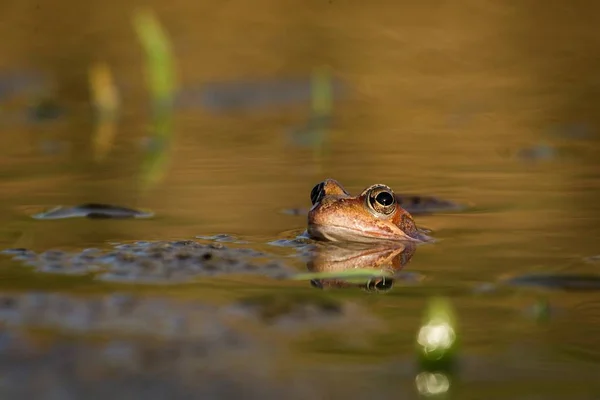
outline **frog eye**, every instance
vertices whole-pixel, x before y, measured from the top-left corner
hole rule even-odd
[[[310,195],[312,205],[313,205],[319,202],[324,196],[324,182],[321,182],[313,187],[313,188]]]
[[[379,204],[384,206],[388,206],[394,203],[394,197],[391,193],[387,192],[381,192],[375,196],[375,201]]]
[[[396,200],[394,194],[390,188],[384,185],[379,185],[372,188],[371,189],[367,197],[367,201],[370,208],[377,213],[382,214],[387,216],[393,213],[396,209]]]

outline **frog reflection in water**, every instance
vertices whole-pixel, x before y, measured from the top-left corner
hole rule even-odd
[[[332,278],[312,279],[311,286],[322,289],[331,288],[344,288],[357,287],[372,292],[383,292],[391,289],[395,279],[387,273],[394,275],[409,263],[416,250],[416,242],[404,242],[393,245],[378,245],[366,247],[362,246],[340,246],[334,243],[317,246],[312,253],[306,267],[310,272],[323,273],[342,273],[347,270],[362,269],[372,269],[374,273],[372,277],[364,279]],[[384,271],[384,273],[378,276],[377,271]]]
[[[423,242],[431,239],[418,230],[412,217],[406,210],[401,207],[399,199],[388,186],[381,184],[375,184],[365,189],[357,196],[351,196],[340,183],[332,179],[327,179],[313,187],[311,194],[312,207],[309,212],[307,234],[314,239],[335,242],[348,242],[369,243],[397,241]]]

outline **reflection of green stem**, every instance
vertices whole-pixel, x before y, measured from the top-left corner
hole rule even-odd
[[[327,150],[326,148],[329,130],[323,126],[323,121],[327,123],[332,111],[332,86],[329,68],[325,67],[314,69],[312,76],[311,85],[311,120],[310,125],[314,121],[315,126],[310,134],[315,135],[317,139],[314,144],[313,149],[313,159],[319,170],[321,170],[324,157]]]
[[[138,11],[134,17],[134,25],[139,39],[145,51],[146,57],[146,77],[151,96],[151,104],[153,133],[151,137],[152,143],[147,151],[143,164],[143,181],[150,186],[163,179],[166,169],[166,164],[169,158],[171,148],[173,117],[173,100],[176,87],[176,80],[173,56],[170,43],[166,34],[153,14],[149,11]]]
[[[319,117],[328,116],[331,114],[332,106],[332,87],[330,74],[328,67],[320,67],[322,68],[315,69],[312,75],[312,80],[311,113],[313,117]]]
[[[549,317],[550,317],[551,311],[550,305],[547,299],[541,298],[535,302],[532,310],[534,319],[538,322],[544,322],[548,321]]]
[[[89,81],[93,104],[95,109],[96,121],[95,130],[92,139],[95,161],[101,161],[105,158],[113,144],[116,133],[116,123],[118,114],[119,100],[119,96],[118,91],[112,80],[112,75],[109,66],[104,63],[96,63],[90,67],[89,74]]]
[[[377,270],[365,268],[361,269],[351,269],[342,271],[309,273],[296,274],[290,279],[295,280],[301,280],[324,279],[332,278],[345,279],[356,279],[363,278],[367,280],[374,277],[389,277],[394,276],[392,272],[385,270]]]
[[[324,137],[328,134],[327,130],[322,128],[315,128],[318,130],[312,134],[317,135],[317,139],[313,146],[313,161],[318,171],[319,175],[323,173],[323,165],[324,155],[326,150],[325,147],[326,145]]]
[[[150,139],[152,140],[148,145],[148,149],[146,149],[146,154],[143,160],[142,165],[143,176],[142,177],[143,183],[148,186],[152,186],[160,181],[164,178],[166,171],[166,165],[168,164],[170,153],[170,142],[156,135],[157,137]]]

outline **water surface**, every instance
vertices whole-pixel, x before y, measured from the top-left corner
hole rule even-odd
[[[286,214],[285,210],[310,206],[310,189],[326,177],[336,178],[353,194],[374,183],[385,183],[396,191],[433,195],[472,206],[467,211],[415,217],[438,241],[420,246],[404,269],[420,278],[396,281],[391,290],[376,294],[355,288],[318,290],[305,281],[292,281],[259,274],[218,274],[180,283],[107,280],[38,271],[6,256],[0,260],[1,321],[0,330],[0,392],[3,398],[105,398],[276,397],[417,398],[427,392],[440,398],[593,399],[600,393],[596,370],[600,359],[598,291],[567,290],[559,285],[507,285],[512,277],[533,274],[597,274],[599,249],[598,96],[598,52],[600,41],[595,22],[595,5],[532,2],[514,5],[472,1],[452,6],[430,1],[420,3],[278,2],[206,4],[181,0],[152,6],[173,40],[184,101],[175,109],[174,144],[164,180],[147,190],[140,185],[140,165],[150,117],[140,51],[129,19],[134,8],[117,2],[81,3],[64,0],[50,7],[27,1],[2,6],[0,32],[7,38],[1,58],[0,111],[0,246],[23,247],[40,253],[50,250],[77,252],[93,247],[107,252],[119,244],[141,241],[182,241],[222,234],[236,238],[224,246],[254,250],[296,272],[307,272],[307,264],[295,247],[273,246],[275,241],[295,238],[306,226],[306,216]],[[413,349],[426,301],[436,295],[446,295],[456,309],[460,339],[459,368],[453,375],[426,375],[416,367]],[[124,103],[112,148],[103,162],[94,161],[91,136],[95,127],[88,101],[87,68],[100,59],[110,64]],[[325,64],[342,87],[326,125],[326,144],[322,153],[289,135],[311,120],[308,89],[312,72]],[[330,297],[344,306],[333,315],[314,305],[267,323],[236,303],[249,296]],[[153,210],[152,219],[35,219],[30,216],[59,205],[72,206],[86,203],[111,204]],[[39,122],[28,119],[28,92],[49,92],[66,112]],[[539,303],[547,304],[547,317],[539,318]],[[228,99],[212,107],[206,99]]]

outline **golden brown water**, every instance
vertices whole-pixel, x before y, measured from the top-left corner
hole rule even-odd
[[[197,2],[178,0],[167,2],[11,2],[0,5],[1,71],[35,71],[45,76],[68,112],[56,120],[34,123],[12,118],[21,111],[13,98],[0,98],[0,128],[1,246],[36,249],[103,247],[110,241],[192,239],[197,235],[227,233],[248,241],[248,247],[290,256],[295,252],[268,245],[269,241],[293,237],[305,228],[305,217],[282,214],[285,209],[308,206],[310,189],[325,177],[334,177],[354,193],[379,181],[398,191],[434,195],[475,206],[472,212],[416,217],[440,242],[420,247],[407,269],[426,277],[418,286],[399,285],[381,297],[351,290],[333,294],[357,303],[383,318],[385,330],[366,340],[347,330],[349,344],[314,332],[294,342],[293,350],[263,350],[248,358],[232,356],[215,367],[257,382],[245,394],[268,397],[284,392],[296,397],[411,398],[418,396],[415,374],[410,367],[414,337],[428,295],[448,294],[457,310],[462,338],[462,370],[451,380],[451,391],[437,398],[591,399],[600,396],[596,374],[600,352],[597,292],[569,292],[522,289],[480,293],[480,286],[507,276],[538,272],[597,272],[598,264],[583,260],[598,253],[598,106],[600,98],[598,8],[593,2],[541,2],[505,3],[489,1],[446,2],[268,1]],[[287,133],[308,119],[308,101],[282,106],[214,112],[200,105],[177,109],[172,157],[165,180],[149,191],[139,191],[140,141],[146,134],[149,118],[141,52],[131,24],[132,11],[141,5],[152,6],[172,38],[182,90],[213,82],[308,78],[313,69],[327,64],[347,91],[335,104],[327,153],[315,160],[312,149],[291,144]],[[191,286],[156,288],[96,284],[41,274],[24,274],[18,264],[3,259],[1,291],[62,290],[112,292],[139,290],[148,295],[220,302],[255,292],[314,291],[308,284],[239,277],[203,281]],[[114,146],[104,163],[94,163],[91,141],[94,125],[88,105],[88,66],[97,61],[108,62],[122,92],[123,107]],[[151,208],[158,218],[143,221],[33,220],[28,215],[59,204],[76,204],[93,201]],[[195,370],[183,362],[160,390],[182,399]],[[557,310],[548,323],[536,324],[526,314],[541,295]],[[62,385],[75,393],[101,373],[92,367]],[[148,372],[103,395],[115,397],[143,393],[138,386]],[[547,158],[529,158],[522,150],[543,144],[551,145],[556,154]],[[14,381],[2,380],[15,364],[1,363],[0,389],[15,396]],[[256,359],[276,360],[260,376],[246,363]],[[53,334],[37,332],[36,347],[50,346]],[[203,395],[237,396],[219,387]],[[31,374],[41,381],[46,364],[41,363]],[[42,151],[48,143],[64,143],[56,152]],[[288,263],[302,270],[303,262],[289,257]],[[583,128],[588,138],[573,138]],[[84,346],[80,356],[94,357]]]

